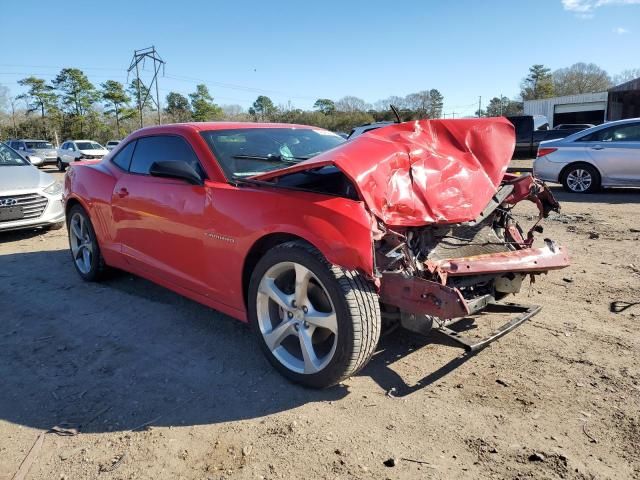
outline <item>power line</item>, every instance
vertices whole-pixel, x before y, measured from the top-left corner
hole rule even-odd
[[[217,86],[221,88],[231,89],[253,93],[273,94],[285,96],[289,98],[295,98],[309,100],[315,100],[318,98],[301,95],[295,95],[285,92],[274,90],[265,89],[232,83],[215,81],[208,79],[186,76],[169,74],[163,76],[177,81],[190,82],[198,82]],[[67,67],[57,66],[35,65],[0,64],[0,67],[38,68],[47,69],[61,69]],[[120,68],[102,67],[97,67],[77,66],[82,70],[98,70],[120,72],[124,74],[128,71]],[[4,74],[13,75],[30,75],[55,76],[57,75],[46,72],[41,73],[33,72],[26,73],[22,72],[0,72],[0,75]],[[92,77],[96,77],[94,74]]]

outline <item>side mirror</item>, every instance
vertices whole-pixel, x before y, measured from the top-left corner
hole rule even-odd
[[[204,185],[204,180],[188,163],[177,161],[162,161],[160,162],[154,162],[151,166],[149,171],[150,175],[159,177],[181,179],[193,185]]]

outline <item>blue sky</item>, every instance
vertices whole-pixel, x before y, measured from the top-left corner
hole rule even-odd
[[[514,98],[530,64],[543,63],[553,69],[581,61],[594,62],[613,74],[629,68],[640,68],[640,0],[544,0],[356,1],[249,1],[129,1],[90,2],[73,0],[52,2],[24,0],[5,2],[2,11],[2,46],[0,58],[0,83],[9,87],[14,95],[21,92],[15,81],[31,74],[50,79],[64,66],[81,67],[96,86],[107,79],[125,81],[133,50],[154,45],[167,63],[165,77],[159,79],[162,97],[170,90],[186,93],[194,90],[197,83],[206,83],[218,103],[237,103],[246,108],[260,93],[270,96],[276,104],[292,103],[295,107],[308,108],[320,97],[336,99],[349,94],[371,101],[437,87],[445,96],[445,111],[463,115],[475,112],[479,95],[484,99],[501,94]]]

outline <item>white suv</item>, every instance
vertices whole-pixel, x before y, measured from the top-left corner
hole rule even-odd
[[[57,162],[56,163],[59,170],[64,171],[69,164],[76,161],[88,159],[100,159],[108,154],[108,150],[98,143],[91,140],[71,140],[63,143],[61,147],[58,150]]]

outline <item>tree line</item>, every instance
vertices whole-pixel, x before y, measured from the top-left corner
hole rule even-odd
[[[89,138],[104,142],[110,139],[122,138],[140,126],[138,104],[142,107],[143,125],[157,124],[158,108],[154,96],[142,82],[134,79],[127,85],[115,80],[108,80],[96,86],[83,71],[77,68],[63,68],[50,82],[32,75],[17,81],[25,92],[12,97],[7,88],[0,86],[0,139],[36,137],[61,142],[68,138]],[[218,105],[205,84],[197,84],[194,92],[187,95],[171,90],[165,97],[160,114],[162,123],[230,120],[308,124],[336,131],[348,131],[355,126],[374,121],[394,119],[388,105],[393,102],[401,111],[403,119],[441,118],[444,98],[438,90],[432,89],[379,101],[372,105],[355,96],[347,96],[335,101],[325,98],[316,100],[312,110],[305,110],[286,105],[276,105],[268,96],[260,95],[247,111],[239,105]]]
[[[355,126],[370,122],[396,120],[388,105],[393,105],[399,110],[402,120],[443,118],[444,96],[436,89],[429,89],[402,96],[393,96],[371,104],[356,96],[346,96],[340,99],[318,98],[310,111],[286,105],[276,105],[268,96],[260,95],[246,111],[239,105],[218,105],[205,84],[199,84],[192,93],[185,95],[172,91],[166,95],[160,113],[153,95],[143,83],[134,78],[128,85],[109,79],[96,87],[82,70],[75,68],[63,68],[50,82],[32,75],[17,81],[25,93],[12,97],[7,87],[0,86],[0,140],[15,137],[37,137],[62,141],[68,138],[89,138],[104,142],[113,138],[122,138],[139,127],[138,104],[142,104],[143,125],[156,124],[159,112],[163,123],[224,120],[293,123],[312,125],[336,131],[348,132]],[[520,97],[512,99],[502,95],[491,98],[485,108],[476,111],[474,116],[485,117],[522,114],[523,101],[557,96],[604,91],[612,86],[640,76],[640,69],[627,70],[613,77],[594,63],[578,63],[553,71],[542,64],[532,65],[520,85]]]

